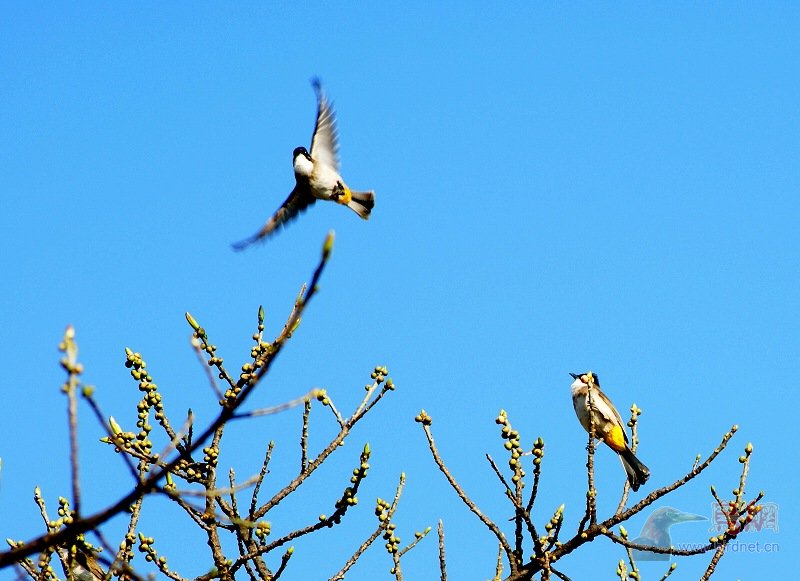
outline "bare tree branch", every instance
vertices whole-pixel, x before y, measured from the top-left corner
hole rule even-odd
[[[303,312],[316,293],[318,281],[328,261],[333,243],[333,236],[331,232],[323,245],[322,258],[313,274],[311,283],[304,295],[297,301],[295,307],[281,334],[275,342],[270,353],[264,360],[254,377],[250,377],[242,386],[241,392],[234,403],[223,408],[220,413],[185,452],[154,472],[145,480],[138,483],[127,493],[115,502],[91,515],[79,518],[55,533],[40,536],[15,546],[8,550],[0,553],[0,568],[13,564],[50,546],[68,543],[79,535],[94,529],[117,514],[124,511],[139,498],[154,491],[167,472],[174,470],[185,456],[200,448],[215,431],[233,417],[238,407],[242,405],[268,371],[290,335],[292,330],[296,327]],[[202,329],[197,326],[194,331],[198,332]]]
[[[421,423],[428,442],[429,448],[436,464],[439,469],[444,475],[458,496],[467,506],[472,513],[476,515],[479,519],[496,537],[501,547],[505,552],[507,557],[512,564],[512,570],[513,572],[514,553],[512,548],[501,531],[493,521],[483,514],[477,506],[468,496],[463,490],[452,475],[442,459],[435,444],[430,428],[432,420],[426,412],[422,410],[419,415],[415,418],[417,422]]]

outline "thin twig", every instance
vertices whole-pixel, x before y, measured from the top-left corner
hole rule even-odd
[[[204,522],[203,517],[205,513],[203,509],[193,505],[186,501],[178,494],[172,490],[167,490],[162,487],[158,487],[155,492],[159,492],[162,493],[184,510],[191,519],[201,528],[206,532],[208,529],[208,524]]]
[[[274,447],[274,441],[270,441],[268,445],[267,451],[253,491],[249,512],[249,519],[252,520],[256,517],[254,515],[256,510],[258,494],[262,483],[268,471],[268,467]]]
[[[502,542],[498,547],[498,553],[497,557],[494,581],[500,581],[502,575],[503,569],[503,562],[502,558],[503,554]]]
[[[24,573],[27,573],[30,578],[34,580],[39,579],[39,574],[37,569],[32,560],[26,558],[19,562],[14,564],[17,573],[15,581],[22,581],[24,578]]]
[[[638,438],[638,416],[641,412],[634,402],[631,407],[631,418],[628,423],[631,428],[631,451],[635,453],[637,450],[639,441]],[[627,502],[630,491],[630,484],[626,478],[623,488],[622,494],[618,505],[616,513],[621,513]]]
[[[513,491],[491,456],[487,452],[486,457],[495,474],[505,487],[505,495],[515,507],[515,516],[509,519],[514,521],[515,525],[515,542],[514,553],[516,556],[517,562],[521,564],[523,536],[522,535],[522,523],[524,521],[529,532],[531,532],[533,523],[529,517],[527,518],[521,503],[521,489],[519,488],[520,480],[517,481],[517,493]]]
[[[224,396],[217,384],[215,377],[206,361],[200,340],[196,337],[192,336],[191,341],[191,345],[204,372],[207,378],[208,382],[218,399],[220,401],[224,400]]]
[[[636,543],[617,535],[610,530],[603,534],[612,541],[629,549],[661,554],[680,556],[689,556],[701,554],[707,552],[717,545],[713,543],[709,543],[701,547],[697,547],[692,549],[677,549],[673,547],[660,547],[644,543]]]
[[[429,425],[422,421],[422,426],[428,441],[430,451],[437,466],[444,475],[458,496],[479,519],[496,537],[501,547],[506,553],[508,560],[513,563],[513,550],[503,534],[494,522],[482,513],[475,503],[470,499],[457,482],[444,463],[436,447]]]
[[[54,533],[59,529],[50,520],[46,508],[44,499],[41,493],[41,489],[37,486],[34,490],[34,500],[38,507],[48,533]],[[65,571],[68,571],[68,564],[65,555],[57,551],[55,551]],[[52,552],[54,547],[50,546],[42,552]],[[46,559],[49,560],[49,556],[44,555]],[[44,567],[41,572],[44,573]],[[33,577],[38,578],[35,574]]]
[[[342,580],[349,569],[352,568],[361,556],[378,537],[383,532],[387,529],[388,525],[396,510],[405,484],[405,474],[403,473],[400,478],[394,497],[393,501],[384,514],[386,518],[382,521],[379,521],[379,525],[376,529],[358,548],[339,571],[331,577],[329,581],[338,581]]]
[[[301,460],[300,473],[304,472],[307,466],[308,460],[308,438],[309,418],[311,410],[311,401],[309,397],[304,403],[304,410],[302,418],[302,424],[300,445],[301,449]]]
[[[443,525],[443,521],[440,519],[438,523],[437,532],[438,540],[440,577],[440,581],[447,581],[445,546],[445,538]]]
[[[397,550],[398,559],[403,556],[411,550],[425,538],[430,531],[430,527],[427,527],[423,532],[419,532],[415,534],[415,539],[404,548],[398,551]]]
[[[525,521],[534,544],[534,553],[537,558],[542,558],[544,551],[536,528],[531,516],[531,513],[538,493],[538,489],[541,475],[541,466],[544,454],[544,442],[540,436],[534,444],[531,454],[535,457],[533,461],[534,467],[534,481],[528,502],[525,509],[524,515]]]
[[[230,495],[236,492],[249,488],[257,483],[259,476],[255,475],[238,484],[234,487],[215,488],[200,490],[178,490],[171,493],[181,496],[190,496],[208,498],[216,498],[226,495]]]
[[[672,563],[668,568],[664,575],[658,580],[660,581],[666,581],[676,569],[677,567],[677,563]]]
[[[256,417],[271,415],[291,409],[305,403],[309,402],[310,398],[316,397],[318,390],[314,389],[304,395],[283,403],[273,406],[235,414],[232,419],[236,419]]]
[[[397,551],[391,553],[393,564],[391,572],[393,572],[395,577],[395,581],[403,581],[402,566],[401,568],[400,557]]]
[[[77,518],[81,512],[81,503],[78,450],[78,423],[77,400],[76,394],[80,381],[79,377],[83,370],[83,366],[77,361],[78,347],[75,338],[74,326],[69,325],[66,330],[61,346],[65,356],[61,362],[62,367],[67,371],[68,375],[67,381],[63,387],[68,399],[68,420],[70,451],[70,459],[73,496],[73,508]]]
[[[549,520],[552,527],[547,536],[549,540],[547,546],[543,548],[542,554],[543,556],[556,545],[563,523],[563,511],[565,506],[563,503],[555,512],[553,517]]]
[[[293,531],[270,543],[261,545],[246,555],[241,555],[230,568],[232,574],[246,561],[267,553],[299,537],[313,533],[324,528],[340,524],[342,519],[346,514],[349,507],[357,503],[356,495],[363,480],[367,474],[370,451],[368,442],[359,457],[359,467],[353,471],[353,478],[341,497],[335,504],[336,508],[333,514],[329,516],[321,515],[316,523]],[[255,513],[258,517],[263,507]]]
[[[632,549],[629,547],[625,547],[626,554],[628,558],[629,563],[631,567],[631,573],[638,573],[636,562],[634,558]],[[636,577],[637,578],[641,577],[638,574]]]
[[[229,491],[231,514],[234,518],[239,519],[240,517],[238,510],[236,497],[237,487],[235,483],[235,471],[232,467],[229,470],[229,484],[230,486]],[[257,479],[257,476],[253,478],[254,483]]]
[[[507,498],[514,504],[515,508],[516,509],[521,507],[517,502],[511,488],[505,478],[500,471],[490,454],[486,453],[485,456],[489,463],[493,471],[505,488],[504,493]]]
[[[172,435],[171,439],[161,452],[154,457],[160,459],[166,457],[173,450],[179,448],[183,435],[188,433],[191,430],[194,418],[194,414],[187,414],[187,418],[180,430]]]
[[[113,572],[124,572],[127,577],[133,581],[144,581],[143,577],[139,575],[132,569],[127,561],[120,560],[119,554],[116,554],[110,542],[106,539],[100,530],[96,530],[92,532],[97,538],[105,551],[109,554],[115,554],[115,557],[113,561],[105,557],[102,553],[94,555],[95,559],[101,564],[106,567],[107,571],[106,578],[111,579]]]
[[[596,427],[593,401],[594,377],[591,372],[587,372],[587,389],[586,406],[590,421],[590,425],[587,448],[587,472],[588,484],[586,496],[586,511],[578,527],[579,534],[584,531],[587,523],[591,526],[596,524],[596,491],[594,483],[594,459]]]
[[[372,401],[368,402],[378,384],[373,384],[367,392],[363,400],[351,417],[346,420],[336,437],[319,453],[315,459],[309,462],[304,472],[300,474],[272,497],[269,501],[255,511],[255,517],[260,518],[295,490],[321,465],[330,454],[337,449],[349,434],[354,426],[383,396],[388,390],[385,386]]]
[[[241,519],[238,508],[235,490],[236,486],[235,481],[235,472],[232,467],[229,471],[229,482],[231,490],[230,495],[230,512],[229,517],[238,523]],[[237,526],[234,531],[237,541],[237,547],[240,554],[248,552],[245,543],[245,539],[242,533],[243,527]],[[256,581],[256,576],[249,562],[245,562],[244,567],[246,572],[252,581]],[[219,503],[224,513],[226,508],[223,508],[223,503]],[[250,530],[249,527],[244,530]]]
[[[279,579],[282,574],[285,570],[289,560],[293,554],[293,550],[291,547],[283,554],[280,566],[279,567],[272,578],[273,581]]]
[[[345,421],[340,413],[332,401],[328,397],[328,401],[325,406],[328,407],[339,425],[341,429],[344,427]]]
[[[555,568],[551,566],[550,569],[554,575],[555,574],[558,577],[564,581],[571,581],[571,579],[566,575]]]
[[[113,441],[114,435],[110,428],[106,419],[99,407],[99,405],[95,400],[92,393],[84,392],[83,396],[93,411],[97,420],[106,432],[108,438]],[[140,481],[140,473],[129,456],[120,449],[120,455],[126,464],[134,479],[138,482]],[[2,566],[2,561],[3,553],[0,553],[0,566]]]
[[[148,560],[154,564],[162,574],[174,581],[186,581],[183,577],[176,572],[169,569],[166,563],[166,557],[160,557],[152,544],[153,538],[148,538],[140,532],[139,534],[140,544],[139,549],[147,555]]]
[[[136,529],[140,516],[143,499],[139,498],[134,502],[130,508],[131,514],[128,523],[127,530],[119,549],[115,555],[114,562],[122,566],[129,568],[129,564],[133,557],[132,547],[134,542]],[[95,533],[99,535],[100,531],[96,528]]]

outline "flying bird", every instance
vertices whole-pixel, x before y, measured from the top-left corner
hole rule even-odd
[[[587,372],[581,375],[570,373],[574,381],[571,385],[571,389],[574,409],[581,424],[588,433],[591,428],[591,421],[589,413],[588,396],[589,384],[592,383],[592,413],[596,438],[601,440],[618,454],[627,475],[631,487],[635,492],[648,479],[650,474],[649,470],[634,454],[628,446],[628,437],[621,417],[609,399],[601,390],[597,375],[591,372]]]
[[[296,183],[294,188],[282,205],[266,222],[256,234],[232,245],[235,250],[242,250],[254,242],[266,239],[278,229],[297,217],[318,199],[332,201],[350,208],[365,220],[369,218],[375,200],[374,191],[355,191],[350,189],[343,180],[339,173],[338,143],[335,116],[331,105],[323,91],[319,80],[315,78],[311,81],[317,97],[318,104],[315,128],[313,133],[310,152],[304,147],[296,147],[293,152],[293,166]]]
[[[672,525],[686,522],[708,520],[704,516],[688,513],[669,507],[661,507],[651,514],[643,526],[638,537],[631,542],[635,543],[663,548],[670,548],[672,544],[669,530]],[[662,553],[657,553],[633,549],[634,558],[638,561],[669,561],[670,555]]]

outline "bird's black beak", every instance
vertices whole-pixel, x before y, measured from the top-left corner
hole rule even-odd
[[[579,375],[573,373],[569,373],[570,376],[574,379],[578,379],[579,377]]]

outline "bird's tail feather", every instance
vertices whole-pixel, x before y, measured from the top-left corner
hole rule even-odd
[[[635,455],[627,446],[619,455],[627,475],[628,481],[633,491],[637,491],[641,485],[646,482],[650,475],[650,471]]]
[[[351,200],[347,205],[363,219],[369,219],[374,204],[375,196],[373,191],[361,192],[355,191],[351,191]]]

